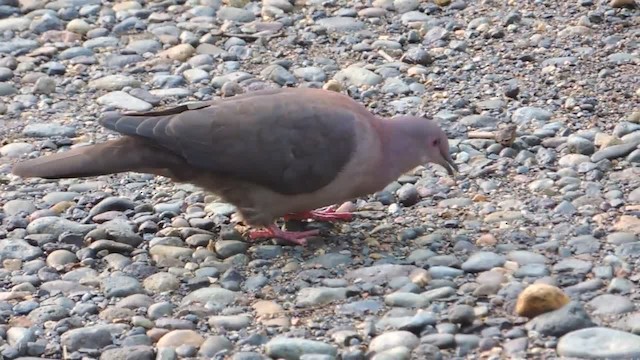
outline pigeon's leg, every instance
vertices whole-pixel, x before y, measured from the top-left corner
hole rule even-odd
[[[347,221],[352,220],[353,216],[352,212],[337,212],[333,206],[322,208],[314,210],[288,214],[283,217],[285,221],[292,220],[302,220],[311,219],[319,221],[337,221],[342,220]]]
[[[282,230],[274,224],[262,230],[251,230],[249,233],[249,238],[253,240],[259,238],[277,238],[302,246],[306,245],[306,237],[318,235],[320,230],[300,231],[302,232],[286,231]]]

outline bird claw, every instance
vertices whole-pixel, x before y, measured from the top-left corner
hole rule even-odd
[[[324,208],[314,210],[288,214],[283,217],[285,221],[292,220],[305,220],[310,219],[318,221],[337,221],[341,220],[348,221],[353,219],[353,214],[349,212],[337,212],[333,206],[329,206]]]
[[[278,238],[297,245],[304,246],[307,244],[306,237],[318,235],[321,232],[318,230],[302,231],[298,232],[290,231],[284,231],[280,229],[277,226],[273,225],[265,229],[261,230],[251,230],[249,233],[249,239],[254,240],[260,238]]]

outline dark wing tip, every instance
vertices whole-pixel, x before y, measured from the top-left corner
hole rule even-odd
[[[106,111],[98,121],[100,125],[104,127],[115,131],[116,129],[117,122],[122,116],[121,112],[115,111]]]

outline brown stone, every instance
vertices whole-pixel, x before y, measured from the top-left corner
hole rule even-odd
[[[173,330],[161,337],[157,344],[157,348],[168,347],[177,347],[184,344],[193,346],[198,347],[204,342],[204,338],[194,330]]]
[[[448,6],[451,2],[451,0],[434,0],[434,3],[439,6]]]
[[[483,234],[476,240],[476,244],[479,246],[492,246],[496,245],[497,241],[497,239],[491,234]]]
[[[181,44],[170,48],[164,51],[160,55],[161,57],[165,57],[182,62],[187,60],[195,54],[195,49],[192,45],[188,44]]]
[[[634,216],[624,215],[613,225],[615,231],[627,232],[640,233],[640,219]]]
[[[637,5],[634,0],[611,0],[610,5],[611,7],[616,8],[635,8]]]
[[[559,309],[568,303],[570,299],[562,290],[555,286],[539,283],[528,286],[521,294],[520,294],[517,301],[515,310],[518,315],[532,318],[544,313]]]

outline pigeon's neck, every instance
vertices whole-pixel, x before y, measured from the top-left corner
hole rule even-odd
[[[392,181],[398,178],[399,176],[421,164],[423,156],[421,147],[416,144],[414,134],[412,132],[412,127],[408,120],[400,118],[401,119],[383,119],[381,128],[383,143],[383,168],[386,169],[388,177]]]

